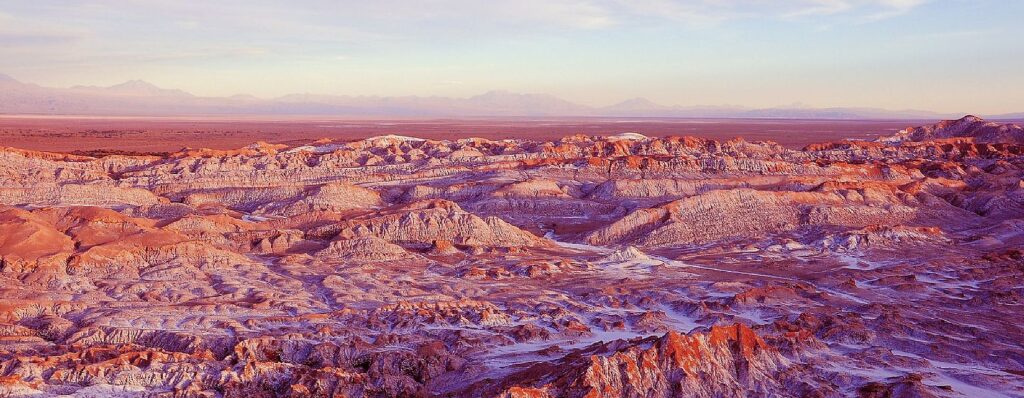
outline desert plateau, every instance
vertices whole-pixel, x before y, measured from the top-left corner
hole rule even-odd
[[[1024,40],[1024,1],[986,0],[292,0],[0,0],[0,398],[1024,398]]]
[[[0,386],[5,396],[333,397],[1024,397],[1024,182],[1024,128],[969,116],[901,130],[870,140],[840,140],[791,149],[773,143],[625,133],[601,136],[572,135],[550,140],[464,138],[443,140],[397,135],[285,144],[259,142],[233,149],[189,149],[159,154],[77,154],[6,147],[0,150]]]

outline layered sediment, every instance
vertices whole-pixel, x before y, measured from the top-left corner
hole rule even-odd
[[[259,143],[232,151],[195,149],[162,155],[86,156],[0,148],[0,396],[255,397],[267,396],[744,397],[1024,396],[1024,331],[1015,320],[1024,315],[1024,151],[1020,127],[966,118],[906,129],[881,140],[820,143],[796,151],[771,143],[630,134],[610,137],[570,136],[554,141],[462,139],[438,141],[391,135],[350,142],[324,140],[296,145]]]

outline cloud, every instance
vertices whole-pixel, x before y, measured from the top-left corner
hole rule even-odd
[[[39,34],[28,33],[28,34],[0,32],[0,46],[9,47],[28,47],[47,46],[68,44],[78,40],[78,37],[72,35],[54,34],[43,33]]]
[[[5,13],[0,13],[0,47],[36,47],[69,44],[84,38],[85,32],[73,30],[65,26],[49,23],[37,23]]]
[[[608,27],[615,24],[613,10],[598,0],[533,0],[499,1],[457,0],[427,0],[412,2],[400,0],[378,0],[371,2],[354,2],[345,5],[336,22],[357,20],[381,23],[377,26],[389,27],[389,21],[410,24],[415,28],[458,29],[471,28],[475,31],[482,32],[522,27],[592,29]],[[332,6],[324,5],[322,11],[333,13]]]
[[[540,1],[499,2],[510,8],[501,11],[506,15],[518,15],[522,18],[542,23],[549,23],[569,27],[586,29],[601,28],[612,26],[615,22],[609,10],[597,4],[585,1]]]
[[[867,20],[879,20],[893,17],[905,14],[918,7],[924,4],[927,0],[878,0],[883,9],[880,11],[868,16]]]
[[[821,25],[832,25],[837,20],[867,23],[912,12],[928,0],[528,0],[506,1],[455,0],[302,0],[299,4],[270,0],[65,0],[56,2],[13,2],[0,9],[0,66],[26,63],[29,55],[38,63],[88,62],[104,58],[124,64],[245,62],[282,60],[331,59],[339,53],[359,59],[371,59],[378,54],[400,54],[411,49],[444,49],[443,43],[470,43],[486,41],[499,44],[541,38],[562,38],[566,33],[608,30],[618,33],[645,26],[706,27],[734,21],[769,19],[780,21],[813,20]]]
[[[737,19],[775,19],[790,20],[816,17],[848,15],[867,20],[877,20],[904,14],[926,3],[927,0],[613,0],[614,5],[629,14],[654,18],[664,18],[695,25],[709,25]]]
[[[924,4],[928,0],[527,0],[505,1],[453,0],[305,0],[298,4],[269,0],[95,0],[84,4],[68,1],[47,4],[26,2],[13,4],[0,11],[0,39],[2,43],[25,45],[59,44],[96,33],[93,38],[122,44],[129,48],[136,44],[143,48],[165,45],[174,47],[211,41],[267,46],[318,43],[323,46],[334,46],[333,51],[351,51],[353,46],[373,49],[378,45],[404,41],[441,40],[496,36],[514,36],[544,34],[564,30],[594,30],[662,23],[682,24],[696,27],[711,26],[729,21],[761,19],[793,20],[833,16],[847,16],[866,22],[902,15]]]

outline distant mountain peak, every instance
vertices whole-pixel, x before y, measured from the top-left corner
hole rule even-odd
[[[18,81],[10,76],[2,73],[0,73],[0,82],[7,82],[18,83]]]
[[[513,98],[517,99],[528,98],[558,98],[547,94],[521,93],[513,92],[506,90],[492,90],[475,96],[470,99],[504,99]]]
[[[504,90],[493,90],[482,94],[468,98],[466,102],[475,106],[480,107],[487,112],[508,113],[519,113],[523,115],[561,114],[566,115],[575,115],[587,112],[591,110],[584,106],[570,102],[555,96],[547,94],[527,93],[516,93]]]
[[[249,94],[237,94],[229,97],[228,98],[232,100],[245,101],[258,101],[261,99],[257,97]]]
[[[656,103],[644,97],[637,97],[628,99],[607,107],[607,109],[630,110],[657,110],[666,108],[665,106]]]
[[[642,97],[637,97],[628,99],[621,102],[617,105],[628,105],[635,106],[639,105],[660,107],[661,105],[654,102],[646,98]]]
[[[110,86],[75,86],[70,89],[75,91],[106,95],[137,97],[168,97],[187,98],[194,97],[193,95],[184,91],[176,89],[164,89],[143,80],[136,79]]]
[[[166,96],[191,97],[192,95],[181,90],[173,89],[164,89],[146,81],[136,79],[131,80],[115,85],[103,88],[104,91],[125,95],[152,96]]]
[[[161,89],[154,84],[144,81],[144,80],[134,79],[115,85],[107,87],[113,89]]]

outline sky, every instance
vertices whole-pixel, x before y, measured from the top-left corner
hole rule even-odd
[[[1024,112],[1024,0],[532,0],[498,1],[438,0],[400,1],[297,0],[283,1],[247,0],[48,0],[0,1],[0,73],[44,86],[113,85],[134,78],[204,96],[252,95],[268,98],[294,93],[397,96],[406,95],[467,97],[493,90],[549,94],[586,105],[603,106],[639,96],[665,105],[811,106],[855,106],[987,114]]]

